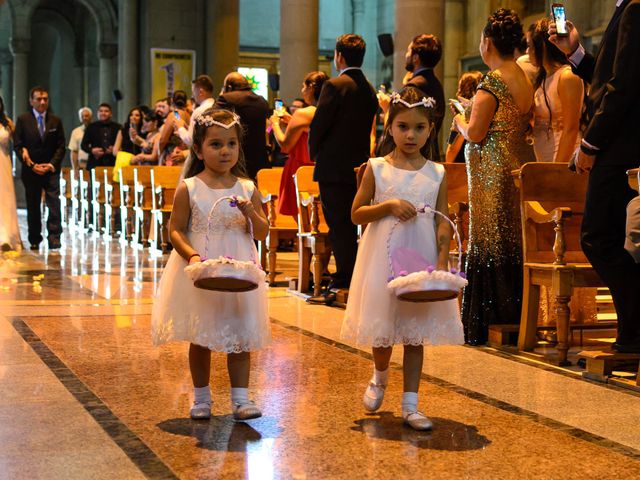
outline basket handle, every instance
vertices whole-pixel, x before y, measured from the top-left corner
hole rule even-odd
[[[237,208],[238,200],[238,196],[223,196],[216,201],[211,208],[208,215],[207,220],[207,231],[205,239],[205,258],[208,259],[208,251],[209,239],[214,211],[219,204],[224,201],[228,201],[231,206]],[[245,217],[248,223],[249,231],[252,241],[254,236],[252,220],[248,217]],[[253,256],[252,261],[257,264],[257,258],[255,246],[254,245],[253,252]]]
[[[461,272],[462,252],[462,242],[456,225],[449,217],[434,209],[430,205],[426,205],[423,207],[416,210],[418,214],[424,214],[433,213],[445,219],[451,226],[453,230],[455,239],[456,239],[458,246],[458,252],[457,271]],[[398,224],[401,224],[400,219],[397,218],[391,229],[387,241],[387,255],[392,279],[396,277],[391,256],[391,238]]]

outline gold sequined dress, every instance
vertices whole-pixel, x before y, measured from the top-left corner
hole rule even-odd
[[[485,76],[478,89],[485,90],[495,97],[498,104],[497,109],[485,139],[480,143],[468,143],[465,150],[469,183],[469,208],[470,220],[466,272],[469,283],[463,294],[462,317],[465,333],[465,341],[473,346],[487,343],[489,324],[519,323],[522,295],[522,277],[521,226],[518,195],[511,173],[525,163],[534,160],[532,147],[525,142],[531,113],[521,114],[506,85],[495,71]]]

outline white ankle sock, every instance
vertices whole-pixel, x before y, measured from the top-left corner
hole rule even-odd
[[[417,408],[418,402],[418,392],[403,392],[402,399],[402,409],[403,413],[406,412],[415,412],[419,409]]]
[[[236,404],[245,404],[249,402],[248,395],[248,388],[231,388],[231,402],[233,407]]]
[[[388,382],[388,377],[389,371],[388,367],[385,371],[381,371],[377,370],[374,366],[373,382],[376,384],[380,385],[384,385],[386,386]]]
[[[196,404],[203,403],[207,403],[211,404],[211,393],[209,385],[203,387],[194,387],[194,400]]]

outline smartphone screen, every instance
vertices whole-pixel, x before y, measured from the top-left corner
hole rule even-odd
[[[283,114],[284,110],[284,103],[282,99],[275,99],[274,102],[274,110],[276,114],[281,116]]]
[[[463,114],[465,113],[463,105],[458,100],[454,99],[449,99],[449,101],[459,113]]]
[[[177,111],[172,112],[174,113],[174,117],[177,119],[178,119],[182,118],[180,117],[180,113]]]
[[[557,34],[560,36],[566,36],[568,33],[566,21],[565,7],[561,4],[552,4],[552,12],[554,20],[556,24]]]

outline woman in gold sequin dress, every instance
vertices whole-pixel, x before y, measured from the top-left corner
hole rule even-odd
[[[463,115],[454,116],[454,127],[459,130],[468,142],[465,152],[469,182],[470,230],[466,269],[469,284],[464,291],[462,313],[466,342],[472,345],[486,344],[489,324],[519,323],[522,291],[521,225],[517,191],[510,173],[525,163],[534,160],[533,151],[526,141],[533,100],[533,86],[514,60],[514,51],[523,37],[522,26],[516,13],[507,9],[499,9],[489,18],[481,36],[480,49],[481,56],[490,69],[478,88],[468,122]]]

